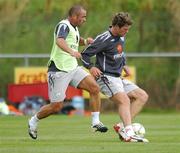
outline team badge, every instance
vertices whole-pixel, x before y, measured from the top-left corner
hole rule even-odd
[[[120,43],[119,45],[118,43],[117,47],[117,51],[120,55],[122,53],[123,49]]]

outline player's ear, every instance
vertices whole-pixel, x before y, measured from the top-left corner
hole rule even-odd
[[[72,19],[75,20],[77,19],[77,15],[75,13],[73,16],[72,14]]]

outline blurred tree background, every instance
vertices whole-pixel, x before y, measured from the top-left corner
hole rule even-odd
[[[62,0],[0,0],[0,53],[50,53],[53,40],[53,29],[60,19],[66,18],[68,9],[74,4],[81,4],[88,10],[87,22],[80,29],[81,35],[85,37],[89,36],[94,37],[99,33],[105,31],[111,23],[111,19],[114,13],[122,11],[125,11],[130,13],[134,21],[134,23],[127,36],[126,41],[126,52],[180,52],[180,0],[96,0],[70,0],[66,1]],[[180,108],[180,62],[179,58],[128,58],[128,65],[135,65],[137,69],[137,84],[146,90],[150,94],[149,107],[156,106],[162,108]],[[0,83],[0,90],[1,96],[7,96],[7,83],[13,83],[14,66],[23,66],[23,60],[18,59],[0,59]],[[31,66],[45,66],[47,62],[47,59],[43,59],[39,60],[31,60]]]

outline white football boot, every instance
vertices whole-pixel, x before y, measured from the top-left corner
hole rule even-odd
[[[37,139],[37,124],[32,124],[30,120],[28,122],[28,132],[32,139]]]
[[[124,124],[116,124],[114,127],[114,129],[118,135],[120,139],[121,140],[125,142],[143,142],[145,143],[150,142],[145,138],[141,137],[135,134],[133,130],[131,125],[125,127],[121,126]]]
[[[118,133],[124,128],[124,126],[122,122],[120,123],[119,123],[113,126],[113,127],[115,131],[118,135],[120,140],[123,140],[122,136]]]

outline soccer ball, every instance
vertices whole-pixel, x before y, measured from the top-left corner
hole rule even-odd
[[[134,123],[133,122],[132,127],[136,135],[138,135],[142,137],[144,137],[146,131],[145,130],[144,126],[142,124],[138,123]]]

